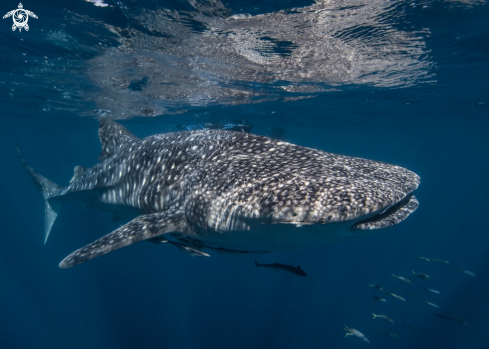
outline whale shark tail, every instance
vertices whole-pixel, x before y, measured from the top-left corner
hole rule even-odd
[[[62,187],[44,177],[38,173],[30,166],[27,163],[24,159],[18,145],[17,146],[17,152],[26,169],[43,196],[45,207],[44,241],[44,245],[46,243],[50,232],[59,212],[62,208],[63,202],[55,197],[51,197],[53,193],[61,189]]]

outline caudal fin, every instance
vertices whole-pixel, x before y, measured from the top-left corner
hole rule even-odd
[[[40,191],[43,196],[44,201],[45,205],[45,213],[44,236],[44,243],[46,243],[51,229],[58,214],[61,209],[63,202],[54,198],[50,199],[50,196],[61,188],[60,186],[37,173],[32,167],[30,167],[24,159],[18,145],[17,144],[17,149],[18,155],[23,163],[29,174]]]
[[[255,265],[258,269],[259,265],[255,259]]]

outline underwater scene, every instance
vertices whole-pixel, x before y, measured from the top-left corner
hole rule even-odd
[[[0,192],[0,348],[224,348],[486,348],[489,338],[489,230],[486,224],[489,213],[489,6],[488,0],[143,0],[43,0],[24,2],[0,0]]]

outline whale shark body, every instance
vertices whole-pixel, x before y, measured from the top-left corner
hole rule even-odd
[[[163,242],[169,238],[174,238],[194,252],[207,248],[222,252],[238,253],[294,250],[367,235],[403,221],[418,207],[418,202],[412,193],[419,185],[421,179],[414,173],[401,167],[371,160],[338,155],[252,134],[220,130],[188,131],[155,135],[140,139],[134,136],[122,126],[112,121],[105,121],[100,123],[99,136],[102,147],[100,162],[91,168],[75,166],[75,175],[68,186],[62,187],[41,176],[28,165],[19,150],[19,156],[45,199],[45,243],[56,217],[65,201],[79,201],[85,206],[114,212],[114,217],[136,217],[131,221],[105,236],[72,253],[60,263],[60,267],[67,268],[139,241]]]

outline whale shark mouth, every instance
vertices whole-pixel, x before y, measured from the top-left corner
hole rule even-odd
[[[414,195],[410,194],[402,200],[383,211],[355,223],[352,228],[354,230],[370,230],[386,228],[390,227],[399,223],[406,219],[406,218],[418,208],[419,203]]]

